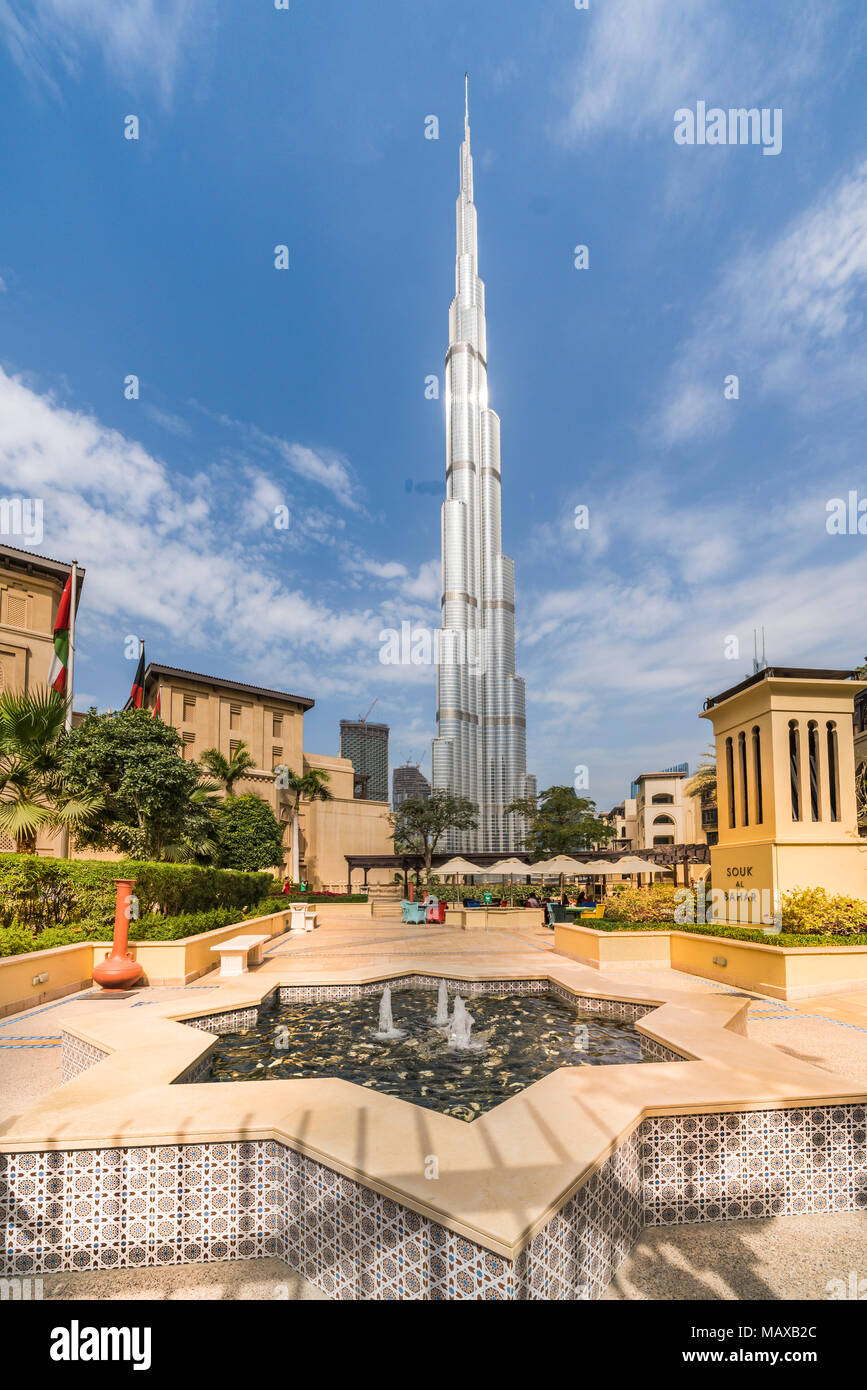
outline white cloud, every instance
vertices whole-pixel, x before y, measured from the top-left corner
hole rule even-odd
[[[351,464],[348,459],[338,451],[301,444],[265,432],[255,426],[209,409],[192,399],[189,403],[210,419],[241,436],[247,448],[267,458],[271,466],[278,461],[286,465],[297,477],[327,489],[344,508],[355,512],[363,512],[362,492]]]
[[[329,490],[344,506],[356,511],[360,505],[356,496],[356,486],[349,463],[344,457],[333,451],[315,450],[307,446],[276,439],[272,440],[295,474],[307,480],[315,482]]]
[[[284,565],[277,576],[265,572],[241,535],[236,535],[218,498],[212,506],[199,489],[202,482],[173,475],[143,447],[85,413],[66,408],[0,369],[0,465],[7,488],[44,498],[45,552],[63,557],[75,556],[86,569],[87,617],[107,636],[134,618],[142,626],[155,625],[192,648],[208,649],[217,626],[226,644],[250,661],[266,656],[277,666],[282,652],[293,673],[299,669],[299,657],[350,663],[378,649],[379,615],[365,608],[343,612],[304,590],[303,579]],[[268,508],[277,493],[267,477],[253,477],[251,499]]]
[[[168,432],[178,437],[189,437],[193,434],[190,425],[180,416],[160,409],[150,404],[145,404],[144,408],[147,415],[157,424]]]
[[[214,20],[213,9],[201,0],[0,0],[0,34],[18,68],[32,81],[59,93],[52,67],[76,77],[90,48],[98,47],[109,70],[123,83],[142,76],[155,86],[165,104],[171,100],[182,61],[194,46],[199,54]]]
[[[567,143],[581,143],[601,131],[617,131],[630,138],[663,131],[672,140],[674,110],[702,98],[725,105],[753,105],[759,91],[775,91],[774,106],[814,71],[821,57],[823,28],[830,16],[802,8],[780,16],[778,30],[762,50],[744,34],[735,17],[715,0],[609,0],[593,6],[581,22],[589,25],[589,35],[567,83],[568,110],[556,133]]]
[[[697,314],[695,328],[680,350],[664,394],[664,402],[653,425],[665,444],[721,433],[736,419],[740,403],[723,399],[723,380],[731,372],[740,377],[741,402],[762,397],[786,397],[798,411],[818,410],[861,397],[867,364],[863,330],[867,285],[867,164],[866,160],[827,187],[770,245],[741,251],[725,269]]]

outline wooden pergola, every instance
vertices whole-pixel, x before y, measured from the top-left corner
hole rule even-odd
[[[586,871],[592,873],[593,860],[616,864],[619,859],[633,858],[638,854],[642,860],[653,860],[658,866],[658,872],[673,871],[676,879],[678,866],[683,865],[685,879],[689,863],[710,864],[710,850],[708,844],[684,844],[652,847],[648,849],[614,851],[598,850],[576,851],[576,857],[582,861]],[[410,872],[422,870],[424,863],[423,856],[409,853],[388,855],[344,855],[347,865],[347,893],[352,893],[352,875],[357,870],[363,870],[363,886],[366,890],[369,870],[375,868],[388,868],[403,875],[404,891],[408,896],[408,876]],[[502,855],[494,853],[473,853],[470,857],[482,873],[488,871],[502,859]],[[526,852],[518,852],[514,857],[526,865],[526,876],[528,880],[536,870]],[[432,867],[435,871],[453,856],[445,853],[432,856]]]

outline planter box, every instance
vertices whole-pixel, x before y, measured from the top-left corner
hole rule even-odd
[[[86,942],[56,948],[0,958],[0,1018],[88,988],[92,983],[93,966],[111,952],[110,942]],[[216,967],[211,947],[243,931],[278,936],[288,929],[288,911],[282,911],[257,919],[252,919],[175,941],[130,942],[129,953],[144,966],[144,984],[187,984]],[[33,979],[39,975],[48,975],[47,981],[34,986]]]
[[[845,992],[867,986],[867,944],[835,947],[781,947],[675,930],[647,932],[602,932],[586,926],[558,925],[555,929],[555,952],[604,971],[666,967],[787,1000],[796,1000],[822,994]]]
[[[16,1013],[85,989],[92,983],[93,944],[85,942],[12,956],[0,958],[0,1017]],[[47,980],[34,985],[34,977],[47,974]]]

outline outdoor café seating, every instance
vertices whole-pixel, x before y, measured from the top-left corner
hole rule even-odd
[[[426,908],[421,902],[401,900],[402,920],[405,923],[424,923],[426,914]]]

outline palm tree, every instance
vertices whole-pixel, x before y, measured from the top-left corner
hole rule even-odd
[[[74,829],[90,820],[103,804],[102,796],[88,793],[72,794],[66,786],[63,774],[63,754],[67,736],[66,725],[67,703],[60,693],[48,687],[25,692],[11,691],[0,694],[0,832],[14,838],[17,853],[35,853],[37,836],[42,829],[54,834],[61,829]]]
[[[247,771],[255,766],[255,761],[244,742],[240,740],[233,754],[229,760],[215,748],[204,750],[200,760],[214,779],[224,787],[227,797],[234,796],[234,785]]]
[[[292,870],[294,877],[298,881],[300,871],[299,840],[299,811],[301,800],[314,801],[329,801],[334,799],[327,785],[331,776],[322,769],[310,768],[300,776],[283,764],[274,768],[278,788],[289,792],[292,799]]]
[[[717,794],[717,773],[715,748],[710,748],[705,750],[703,761],[685,787],[687,795],[700,797],[716,804]]]
[[[219,847],[214,834],[214,822],[212,813],[221,801],[219,783],[202,778],[189,796],[189,806],[182,834],[177,840],[162,847],[162,857],[170,861],[208,865],[212,863]]]

